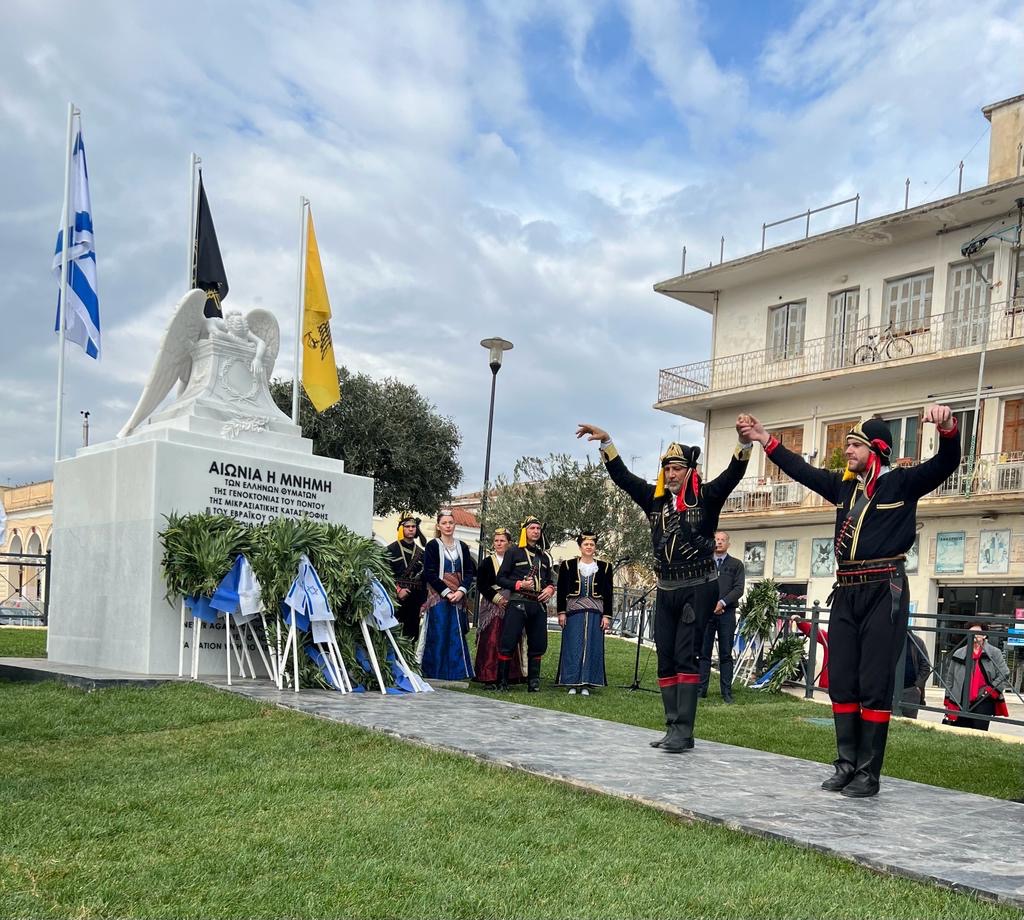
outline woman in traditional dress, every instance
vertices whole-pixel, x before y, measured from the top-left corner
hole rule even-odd
[[[577,539],[581,554],[579,558],[564,561],[560,564],[557,586],[557,601],[558,621],[563,630],[556,685],[568,687],[569,694],[589,695],[589,687],[606,685],[604,650],[604,635],[612,624],[612,567],[610,563],[593,558],[597,548],[596,534],[584,531]]]
[[[477,626],[477,651],[475,663],[476,680],[484,684],[484,690],[497,690],[498,647],[502,629],[504,612],[509,600],[510,592],[496,584],[496,575],[512,539],[511,532],[505,528],[496,528],[493,537],[493,550],[482,562],[477,575],[477,583],[480,599]],[[525,673],[525,644],[521,636],[510,663],[509,682],[523,682]]]
[[[424,554],[424,576],[428,590],[420,636],[420,659],[423,676],[427,678],[461,680],[474,677],[470,652],[466,639],[469,627],[466,597],[475,577],[476,569],[468,545],[454,537],[455,523],[451,510],[441,510],[436,519],[438,537],[427,544]]]

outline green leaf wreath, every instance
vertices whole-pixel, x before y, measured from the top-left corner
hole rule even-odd
[[[383,549],[372,539],[360,536],[342,525],[319,522],[306,518],[278,518],[254,527],[227,516],[204,513],[181,515],[173,514],[166,516],[167,525],[159,535],[165,549],[161,561],[169,602],[174,603],[180,596],[211,596],[240,553],[246,555],[261,586],[261,596],[268,615],[268,642],[273,646],[288,631],[281,617],[281,605],[297,574],[302,554],[307,556],[319,575],[335,615],[335,635],[353,683],[372,689],[380,689],[375,675],[358,664],[355,650],[364,643],[359,621],[372,611],[372,595],[367,572],[378,579],[394,600],[395,583]],[[387,686],[395,683],[389,669],[384,666],[390,646],[384,634],[372,628],[368,630]],[[303,654],[298,658],[301,684],[329,686],[317,666]],[[415,655],[411,641],[392,631],[411,667]]]

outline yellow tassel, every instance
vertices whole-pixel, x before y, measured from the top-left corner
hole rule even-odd
[[[518,543],[519,547],[525,548],[527,544],[526,528],[522,527]]]
[[[665,493],[665,484],[664,469],[662,468],[659,473],[656,482],[654,494],[655,498],[663,497]]]
[[[855,480],[858,478],[856,473],[852,472],[848,467],[844,471],[842,481],[848,481]]]

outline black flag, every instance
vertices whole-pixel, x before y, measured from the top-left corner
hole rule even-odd
[[[208,317],[221,317],[220,303],[227,297],[229,288],[213,221],[203,186],[201,169],[199,175],[199,196],[196,228],[194,286],[208,292],[208,298],[204,313]]]

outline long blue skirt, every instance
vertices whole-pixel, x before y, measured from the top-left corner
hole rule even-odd
[[[600,628],[602,612],[593,610],[568,611],[565,627],[562,633],[557,685],[570,687],[591,686],[603,686],[607,684],[605,668],[604,645],[604,634]]]
[[[468,631],[468,615],[465,609],[457,607],[442,599],[427,609],[422,629],[426,630],[421,663],[422,675],[426,678],[453,680],[471,679],[474,675],[470,651],[465,636]]]

